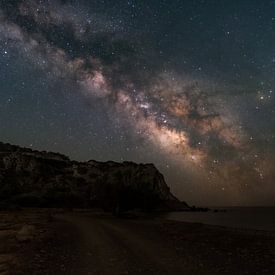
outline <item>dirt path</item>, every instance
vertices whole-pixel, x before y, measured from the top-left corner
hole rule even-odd
[[[194,275],[223,274],[260,274],[275,274],[275,233],[271,232],[244,230],[211,226],[195,223],[187,223],[142,217],[131,219],[119,219],[103,213],[87,212],[65,212],[61,210],[51,210],[35,209],[33,210],[26,210],[16,213],[0,213],[0,274],[29,274],[50,275],[54,274],[79,275],[94,274],[99,275],[134,274],[190,274]]]
[[[79,274],[191,274],[191,270],[184,265],[184,260],[177,255],[176,250],[166,246],[165,241],[158,235],[149,230],[146,230],[146,222],[142,223],[129,220],[116,219],[112,218],[105,219],[98,217],[91,218],[77,215],[58,215],[59,219],[75,225],[79,233],[80,238],[79,249],[80,257],[81,261],[73,268],[72,273]]]

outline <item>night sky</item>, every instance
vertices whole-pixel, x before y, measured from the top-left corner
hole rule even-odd
[[[122,161],[153,162],[164,175],[168,184],[176,195],[191,204],[206,205],[274,205],[275,188],[275,1],[243,0],[180,0],[123,0],[73,0],[0,0],[0,140],[35,149],[61,152],[76,160],[85,161],[90,159]]]

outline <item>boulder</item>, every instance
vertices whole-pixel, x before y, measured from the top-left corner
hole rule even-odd
[[[21,229],[17,232],[16,237],[16,239],[20,242],[28,242],[32,240],[35,236],[35,226],[31,225],[30,225],[24,224]]]

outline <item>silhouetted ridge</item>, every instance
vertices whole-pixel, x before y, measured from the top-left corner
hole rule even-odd
[[[169,188],[165,182],[163,175],[159,172],[153,164],[137,164],[129,161],[121,163],[110,161],[104,162],[100,162],[93,160],[86,162],[71,161],[67,156],[57,153],[33,150],[0,142],[0,199],[2,202],[18,204],[22,206],[45,207],[99,207],[107,210],[118,211],[137,208],[145,210],[168,210],[188,208],[187,204],[181,202],[175,197],[171,193]]]

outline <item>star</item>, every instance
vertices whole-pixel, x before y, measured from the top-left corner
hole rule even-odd
[[[258,201],[265,203],[264,196],[273,203],[275,188],[269,193],[264,187],[272,186],[273,170],[275,161],[274,128],[275,103],[273,99],[275,59],[273,45],[273,31],[270,24],[273,18],[267,5],[260,8],[256,1],[243,2],[233,1],[223,7],[203,1],[174,1],[60,1],[20,0],[0,3],[1,14],[0,19],[0,77],[0,130],[3,137],[23,146],[30,145],[47,150],[61,151],[74,159],[82,161],[89,159],[147,162],[159,165],[169,186],[173,188],[177,182],[178,196],[184,199],[189,190],[198,190],[191,193],[195,203],[203,197],[203,203],[227,202],[233,204],[241,201],[248,204]],[[256,192],[261,188],[262,197]],[[258,181],[264,177],[259,188]],[[219,198],[212,202],[212,197]]]

